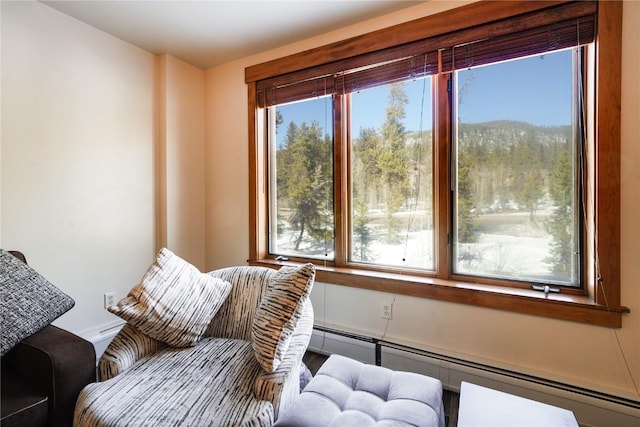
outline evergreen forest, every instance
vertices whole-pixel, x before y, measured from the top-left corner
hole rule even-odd
[[[532,233],[544,239],[547,253],[541,261],[543,273],[535,273],[540,280],[567,282],[572,279],[576,221],[574,184],[575,178],[573,132],[571,126],[544,127],[516,121],[494,121],[483,123],[457,123],[457,147],[452,154],[455,160],[454,213],[456,255],[462,272],[469,265],[468,271],[500,276],[509,275],[508,258],[488,264],[482,254],[487,235],[509,234],[517,238],[520,233]],[[433,137],[431,131],[406,130],[404,123],[406,97],[402,84],[391,84],[389,92],[385,120],[379,128],[362,128],[352,138],[350,154],[351,229],[351,260],[386,264],[377,244],[405,246],[410,233],[429,231],[424,236],[433,236]],[[284,142],[276,148],[278,252],[320,258],[333,251],[334,233],[333,160],[333,140],[318,121],[298,123],[286,122]],[[277,115],[278,126],[285,124],[284,117]],[[432,254],[426,252],[422,257],[429,258]]]

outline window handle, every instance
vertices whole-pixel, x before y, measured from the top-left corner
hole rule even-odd
[[[550,292],[555,293],[559,293],[561,289],[557,288],[551,287],[548,285],[532,285],[532,289],[537,291],[544,292],[546,297]]]

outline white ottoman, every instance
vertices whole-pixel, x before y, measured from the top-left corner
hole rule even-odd
[[[338,355],[331,355],[293,404],[280,415],[275,425],[281,427],[360,427],[375,426],[414,427],[444,427],[445,420],[442,396],[442,385],[439,380],[414,373],[395,371],[385,368],[366,364]]]
[[[505,427],[527,426],[532,427],[579,427],[575,417],[571,411],[553,406],[462,381],[461,387],[460,402],[458,417],[458,427],[478,427],[482,426]]]

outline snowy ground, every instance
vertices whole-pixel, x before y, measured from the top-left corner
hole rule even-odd
[[[513,213],[481,215],[477,219],[485,231],[481,233],[477,243],[469,244],[462,244],[457,248],[459,261],[455,267],[457,273],[487,275],[509,278],[516,276],[534,281],[551,276],[550,266],[545,260],[549,255],[551,238],[542,226],[544,219],[543,215],[538,215],[535,222],[530,221],[528,213]],[[386,244],[380,240],[373,241],[369,247],[370,263],[434,270],[432,230],[423,230],[403,234],[397,244]],[[324,260],[325,252],[330,260],[333,256],[332,250],[325,251],[324,245],[306,241],[297,253]],[[278,242],[279,250],[273,252],[294,256],[291,233],[280,236]]]

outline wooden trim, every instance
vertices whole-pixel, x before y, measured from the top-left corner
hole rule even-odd
[[[167,246],[168,239],[167,232],[168,228],[167,209],[167,55],[160,55],[155,57],[155,65],[154,69],[155,77],[155,85],[154,89],[156,98],[154,116],[154,126],[155,130],[154,139],[154,179],[155,209],[154,240],[156,253],[161,249]]]
[[[256,83],[248,83],[248,122],[249,182],[249,259],[262,258],[266,255],[261,249],[264,245],[261,241],[262,230],[265,225],[261,219],[260,211],[260,207],[264,205],[264,201],[261,196],[263,192],[259,190],[259,185],[264,179],[260,172],[263,166],[259,160],[259,152],[263,150],[262,145],[258,143],[257,114]]]
[[[451,119],[450,102],[446,102],[450,96],[448,88],[451,81],[451,74],[446,73],[434,77],[435,91],[437,95],[434,100],[434,122],[439,124],[434,142],[434,151],[433,158],[436,159],[433,169],[434,173],[434,222],[436,226],[434,230],[435,248],[435,266],[439,279],[448,279],[450,274],[451,252],[451,237],[453,232],[451,221],[451,177],[448,166],[451,162],[451,151],[450,147],[451,133]]]
[[[605,306],[594,303],[589,297],[560,294],[551,294],[547,296],[543,293],[526,289],[517,289],[447,280],[410,276],[404,274],[382,273],[345,268],[338,268],[316,265],[316,281],[337,285],[417,297],[533,315],[615,328],[622,328],[622,314],[630,312],[628,308],[617,306]],[[291,262],[281,262],[269,260],[252,260],[249,264],[264,266],[276,269],[284,265],[297,265]]]
[[[620,305],[620,183],[621,109],[621,69],[622,13],[623,3],[619,1],[600,1],[599,5],[596,62],[596,90],[597,94],[596,115],[596,219],[596,263],[599,267],[599,275],[596,279],[595,301],[600,304],[615,306]]]
[[[347,196],[348,192],[348,184],[344,172],[349,156],[348,150],[344,146],[343,136],[348,139],[349,138],[346,124],[344,120],[344,111],[345,103],[343,99],[334,95],[333,97],[334,113],[334,157],[335,161],[334,170],[334,206],[335,232],[334,251],[335,257],[332,261],[345,259],[348,249],[347,239],[348,229],[350,223],[346,213],[351,210],[345,207],[349,204]]]

